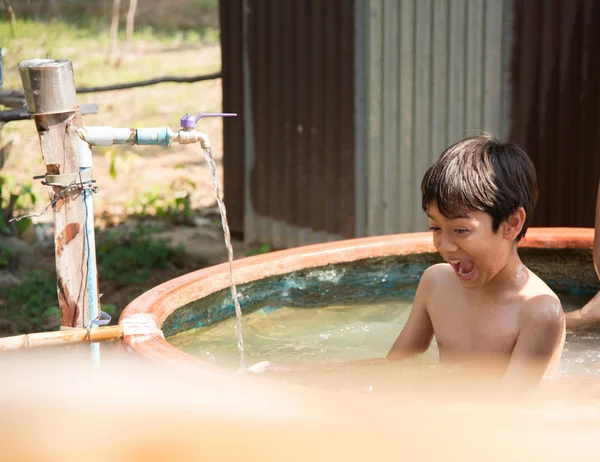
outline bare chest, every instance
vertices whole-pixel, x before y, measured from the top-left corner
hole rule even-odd
[[[496,306],[492,302],[479,306],[474,306],[462,300],[446,301],[439,300],[429,311],[441,357],[452,355],[492,355],[497,357],[510,356],[516,342],[518,333],[517,310],[509,306]]]

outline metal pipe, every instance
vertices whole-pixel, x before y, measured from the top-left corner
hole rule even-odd
[[[191,144],[196,142],[200,143],[202,148],[205,149],[212,147],[210,141],[208,137],[205,133],[199,132],[195,130],[185,130],[180,130],[172,134],[172,142],[178,142],[181,144]]]
[[[76,111],[77,106],[72,64],[70,60],[34,59],[19,62],[19,70],[24,90],[28,112],[35,114],[53,114]]]

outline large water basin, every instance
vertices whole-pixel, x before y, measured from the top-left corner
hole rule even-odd
[[[334,364],[362,358],[385,356],[406,320],[416,285],[423,270],[440,259],[433,249],[429,232],[350,240],[292,249],[235,261],[235,268],[244,320],[245,355],[247,364],[265,360],[293,363]],[[239,356],[233,327],[234,307],[228,287],[229,283],[226,265],[219,265],[175,279],[153,289],[131,303],[124,312],[120,322],[144,317],[162,330],[144,335],[126,335],[126,342],[142,355],[161,361],[174,361],[206,367],[239,368]],[[591,253],[593,229],[533,228],[520,246],[520,254],[525,264],[549,284],[561,298],[566,311],[578,308],[593,296],[600,288],[593,266]],[[593,330],[568,335],[560,370],[561,375],[599,375],[600,334]],[[435,361],[437,353],[435,343],[420,361],[421,368]]]

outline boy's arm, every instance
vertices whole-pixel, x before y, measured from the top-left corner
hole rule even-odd
[[[598,292],[595,297],[580,309],[566,313],[566,323],[568,328],[576,328],[587,325],[595,324],[600,321],[600,292]],[[593,261],[596,274],[600,279],[600,182],[599,184],[595,215],[595,226],[593,248]]]
[[[430,345],[434,335],[433,326],[427,308],[427,297],[432,291],[434,272],[436,271],[435,266],[428,269],[423,273],[416,292],[410,314],[406,324],[402,330],[399,336],[386,356],[386,360],[398,361],[425,351]]]
[[[552,362],[559,361],[565,334],[564,319],[564,313],[558,300],[550,295],[543,295],[531,301],[521,310],[519,334],[514,348],[511,355],[509,364],[503,380],[504,385],[517,388],[527,388],[537,386]]]
[[[600,279],[600,182],[599,184],[596,206],[595,219],[594,246],[593,244],[593,260],[595,269],[598,276]]]

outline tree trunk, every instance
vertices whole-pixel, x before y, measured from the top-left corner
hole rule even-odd
[[[47,12],[46,17],[49,18],[53,19],[60,18],[61,14],[60,7],[58,0],[47,0]]]
[[[117,42],[118,38],[118,32],[120,13],[120,6],[121,0],[113,0],[112,17],[111,25],[110,30],[110,37],[108,57],[108,62],[111,62],[113,58],[116,51]]]
[[[129,9],[127,15],[126,28],[126,32],[127,40],[129,48],[131,48],[133,39],[134,25],[135,17],[137,6],[137,0],[130,0],[129,5]]]
[[[16,18],[10,2],[10,0],[4,0],[5,9],[10,22],[11,32],[12,38],[16,37]]]

